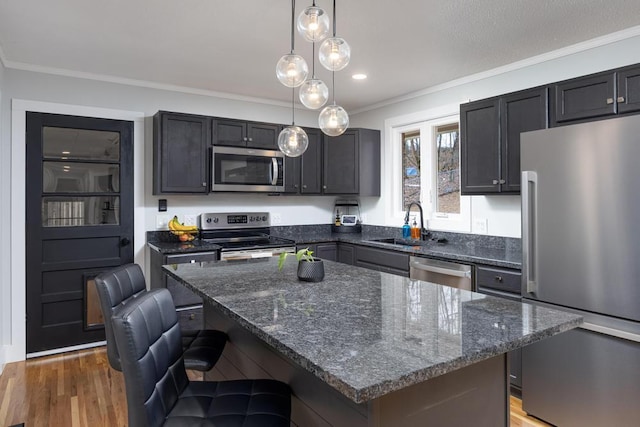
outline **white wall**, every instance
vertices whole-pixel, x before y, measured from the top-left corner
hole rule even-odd
[[[368,127],[382,129],[383,155],[389,150],[389,135],[385,135],[384,128],[385,120],[429,110],[433,110],[454,103],[462,103],[485,98],[636,63],[640,63],[640,31],[635,28],[533,58],[495,70],[466,78],[427,90],[420,96],[410,97],[398,102],[352,115],[351,124],[356,127]],[[520,196],[472,196],[472,218],[486,218],[488,222],[488,234],[511,237],[520,237]],[[368,223],[372,224],[400,226],[402,224],[390,224],[384,207],[390,200],[389,190],[383,188],[383,195],[378,199],[367,199],[362,202],[363,209],[368,215]],[[383,160],[383,177],[387,177],[391,172]]]
[[[7,305],[10,300],[10,287],[4,284],[4,280],[0,285],[0,375],[4,368],[6,358],[5,354],[6,350],[6,345],[10,331],[10,325],[9,310],[6,309]],[[3,143],[3,109],[2,94],[4,90],[4,79],[5,67],[0,56],[0,158],[8,158],[8,144]],[[7,269],[9,255],[7,251],[7,245],[0,245],[0,271]],[[0,223],[8,224],[9,214],[8,210],[0,210]],[[6,186],[0,186],[0,200],[8,200],[9,196]],[[3,169],[0,173],[0,180],[3,182],[7,181],[9,176],[9,171]],[[4,241],[7,239],[6,234],[9,231],[4,227],[0,227],[0,241]]]

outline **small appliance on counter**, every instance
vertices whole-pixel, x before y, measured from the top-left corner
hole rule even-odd
[[[334,212],[334,220],[332,224],[332,232],[337,233],[361,233],[362,229],[360,218],[360,209],[358,200],[343,200],[339,199],[335,201]]]

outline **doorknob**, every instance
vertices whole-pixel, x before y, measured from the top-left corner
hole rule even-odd
[[[129,239],[125,237],[121,239],[120,244],[122,247],[127,246],[131,243],[130,239]]]

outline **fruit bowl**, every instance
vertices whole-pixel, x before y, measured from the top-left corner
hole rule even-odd
[[[197,226],[193,225],[188,226],[183,224],[179,221],[177,216],[174,216],[168,223],[168,227],[171,233],[177,236],[181,242],[187,242],[195,239],[195,235],[199,232]]]

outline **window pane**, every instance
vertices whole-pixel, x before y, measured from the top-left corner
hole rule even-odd
[[[112,164],[46,161],[43,164],[43,192],[47,193],[58,192],[95,192],[102,193],[119,192],[119,166]]]
[[[70,159],[89,160],[118,161],[120,157],[120,135],[116,132],[67,128],[43,127],[43,157],[51,159]]]
[[[119,197],[105,196],[93,197],[44,197],[42,200],[42,225],[45,227],[65,227],[119,224],[119,207],[120,201]]]
[[[403,203],[402,210],[406,210],[407,206],[414,201],[419,201],[421,189],[420,184],[420,135],[419,131],[413,131],[402,134],[402,160],[403,182]]]
[[[436,212],[456,214],[460,214],[460,163],[458,123],[436,127],[437,181],[436,179],[437,191]]]

